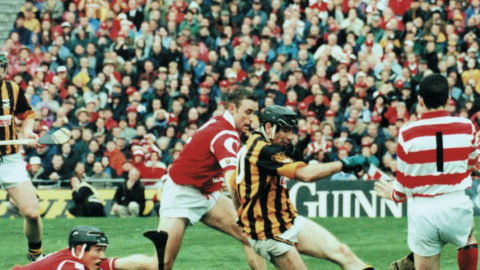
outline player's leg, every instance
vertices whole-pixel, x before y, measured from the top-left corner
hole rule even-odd
[[[188,224],[188,219],[184,218],[178,218],[162,217],[158,227],[158,231],[165,231],[168,235],[168,240],[166,244],[164,258],[164,269],[167,270],[172,269],[175,259],[179,252],[185,231]]]
[[[115,204],[114,205],[112,208],[112,214],[116,216],[123,217],[129,217],[130,215],[130,213],[127,206]]]
[[[346,244],[342,243],[331,233],[320,225],[308,219],[304,218],[303,224],[298,235],[298,241],[297,248],[300,253],[319,258],[327,259],[340,265],[344,269],[352,270],[365,269],[372,269],[357,257]]]
[[[249,265],[251,269],[266,269],[265,263],[262,257],[259,256],[251,247],[246,237],[237,223],[238,217],[232,201],[221,194],[218,198],[214,206],[202,217],[201,221],[207,225],[232,236],[241,242]]]
[[[415,269],[418,270],[436,270],[440,269],[440,254],[435,255],[431,256],[423,256],[416,254],[414,254]]]
[[[290,250],[280,256],[272,257],[272,261],[276,268],[276,269],[283,270],[306,270],[308,269],[304,262],[303,261],[297,249],[295,248],[291,248]]]
[[[478,243],[474,235],[474,226],[472,226],[472,229],[470,234],[466,245],[458,249],[457,257],[458,265],[460,270],[475,270],[477,269],[478,261]]]
[[[415,270],[414,259],[414,255],[412,251],[411,253],[410,253],[402,258],[391,263],[389,267],[389,270]]]
[[[40,216],[39,205],[38,199],[37,199],[34,187],[30,181],[25,181],[17,185],[7,188],[7,191],[19,209],[20,213],[24,216],[24,232],[28,242],[29,250],[28,254],[30,259],[34,259],[42,254],[41,246],[42,234],[42,224]]]

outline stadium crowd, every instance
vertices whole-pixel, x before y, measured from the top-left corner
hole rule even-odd
[[[368,157],[369,161],[392,176],[396,170],[396,151],[398,130],[404,123],[418,119],[417,95],[419,80],[434,71],[448,77],[452,97],[446,109],[453,114],[471,118],[476,125],[480,124],[480,58],[479,49],[480,27],[480,1],[416,0],[393,1],[383,0],[271,0],[224,0],[67,0],[61,1],[27,0],[18,15],[8,38],[1,49],[9,53],[9,77],[23,89],[36,113],[35,131],[40,135],[62,127],[71,128],[73,137],[70,143],[24,150],[32,179],[65,180],[62,185],[68,187],[72,178],[128,178],[132,168],[137,168],[141,178],[160,178],[195,131],[213,115],[222,114],[225,109],[224,94],[239,86],[251,87],[260,98],[260,108],[273,104],[284,105],[297,112],[301,119],[293,144],[294,159],[323,162],[333,161],[358,153]],[[331,179],[344,180],[366,179],[369,175],[337,173]]]

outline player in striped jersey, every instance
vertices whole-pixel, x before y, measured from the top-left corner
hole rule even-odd
[[[419,106],[425,111],[417,121],[406,124],[400,130],[398,140],[398,164],[397,177],[393,185],[383,182],[378,182],[375,187],[379,195],[397,202],[409,200],[408,211],[408,245],[413,254],[415,269],[440,269],[439,257],[442,247],[447,243],[455,244],[458,248],[458,265],[461,270],[470,270],[477,269],[477,262],[478,254],[477,243],[472,233],[473,215],[473,206],[471,200],[465,195],[465,190],[471,186],[471,179],[470,175],[472,168],[478,161],[479,153],[475,136],[475,129],[473,124],[469,119],[458,117],[452,117],[444,108],[449,98],[447,79],[439,74],[431,74],[423,79],[420,84]]]
[[[0,146],[0,154],[1,158],[0,167],[0,185],[7,190],[7,192],[19,209],[21,214],[25,217],[24,227],[25,234],[28,240],[28,250],[27,257],[33,261],[41,256],[42,223],[41,223],[38,200],[36,196],[34,187],[30,181],[26,168],[26,164],[19,152],[19,145],[7,145],[5,146]],[[21,120],[21,127],[24,138],[38,140],[38,136],[33,132],[34,118],[34,114],[23,92],[15,82],[6,80],[8,61],[6,52],[0,52],[0,93],[1,97],[0,106],[0,140],[10,140],[17,139],[17,129],[14,118]],[[35,147],[36,143],[29,146]]]
[[[339,161],[322,164],[307,165],[302,162],[295,162],[286,154],[293,132],[297,125],[296,113],[284,107],[274,105],[265,109],[261,115],[261,121],[260,132],[253,133],[239,152],[235,177],[229,178],[230,184],[234,189],[239,205],[238,213],[240,218],[239,223],[248,237],[249,242],[256,252],[274,263],[277,269],[307,269],[299,253],[330,260],[338,264],[344,269],[374,269],[360,260],[347,246],[339,241],[328,231],[320,225],[298,215],[294,206],[289,197],[285,182],[286,178],[299,180],[308,182],[323,178],[342,170],[353,170],[362,167],[367,162],[364,156],[349,157]]]

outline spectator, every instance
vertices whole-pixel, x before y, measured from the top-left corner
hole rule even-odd
[[[160,159],[160,152],[156,151],[152,151],[150,154],[149,159],[145,162],[145,166],[144,175],[142,175],[142,178],[149,179],[155,179],[157,180],[163,177],[166,173],[166,165]],[[146,182],[143,184],[147,185],[151,185],[157,183],[155,182]]]
[[[91,179],[95,179],[104,180],[110,178],[108,174],[105,173],[105,169],[101,161],[95,161],[93,165],[92,172],[92,173],[89,178]],[[104,185],[97,185],[100,186],[106,186]]]
[[[74,176],[70,179],[70,183],[72,190],[72,204],[68,208],[69,212],[76,217],[104,217],[106,216],[104,208],[102,203],[103,203],[94,187],[83,181]]]
[[[70,171],[74,170],[75,166],[75,164],[79,161],[79,157],[78,154],[72,151],[72,147],[71,144],[67,143],[61,146],[61,151],[60,155],[61,155],[64,161],[64,165],[67,170]]]
[[[73,175],[72,171],[66,168],[63,157],[57,154],[52,157],[52,163],[51,167],[45,169],[45,170],[39,177],[42,179],[47,180],[47,182],[41,184],[55,184],[59,186],[68,186],[68,182],[64,181],[67,180]]]
[[[112,207],[112,213],[117,216],[124,217],[137,217],[143,214],[143,212],[145,205],[145,189],[143,185],[139,180],[140,174],[137,169],[133,168],[128,172],[128,177],[123,184],[119,186],[114,196],[114,203]]]
[[[122,166],[126,159],[125,156],[120,150],[117,145],[115,141],[110,141],[107,143],[106,150],[104,154],[104,155],[109,158],[110,162],[110,166],[115,170],[116,175],[122,175],[123,171],[123,170]]]
[[[30,177],[31,181],[35,184],[37,184],[36,181],[40,178],[39,176],[44,172],[44,168],[43,168],[41,159],[37,156],[31,156],[27,167],[27,171]]]

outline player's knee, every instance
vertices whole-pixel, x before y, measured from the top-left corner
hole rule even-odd
[[[352,251],[350,249],[346,244],[341,243],[338,247],[336,252],[339,256],[341,261],[347,263],[352,261],[356,258]]]
[[[139,216],[140,212],[140,206],[137,202],[133,202],[133,201],[128,204],[128,209],[130,213],[134,216]]]
[[[38,221],[36,220],[40,219],[40,213],[38,209],[32,208],[27,208],[29,209],[24,209],[22,212],[22,214],[27,220],[32,221]]]

